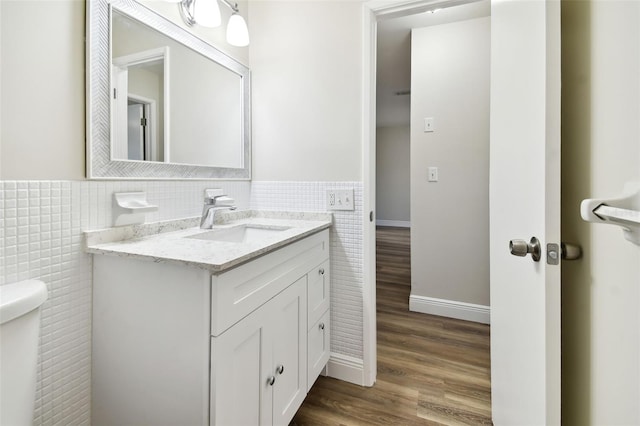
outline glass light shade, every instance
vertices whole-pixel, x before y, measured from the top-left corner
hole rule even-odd
[[[194,18],[197,23],[202,26],[212,28],[220,26],[221,22],[221,15],[217,0],[194,0]]]
[[[249,35],[247,25],[244,19],[241,15],[233,13],[230,18],[227,25],[227,32],[226,37],[228,43],[234,46],[243,47],[249,45]]]

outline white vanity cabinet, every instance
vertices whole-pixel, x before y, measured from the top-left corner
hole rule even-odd
[[[212,425],[286,425],[293,416],[307,394],[306,367],[307,349],[305,345],[306,323],[306,279],[303,277],[269,302],[259,308],[219,337],[212,337],[211,358],[212,371],[211,398],[211,409]]]
[[[309,389],[329,359],[329,233],[326,229],[220,273],[170,262],[151,262],[120,256],[94,255],[92,410],[92,425],[287,425],[303,401]]]

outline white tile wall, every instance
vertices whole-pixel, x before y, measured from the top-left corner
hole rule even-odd
[[[362,184],[358,182],[307,182],[171,181],[0,181],[0,285],[27,279],[40,279],[48,285],[49,298],[43,306],[34,425],[90,425],[90,389],[92,266],[90,257],[83,252],[82,231],[112,226],[111,205],[114,192],[146,191],[148,202],[159,205],[159,211],[148,215],[147,222],[200,215],[204,188],[220,187],[237,201],[238,206],[273,210],[326,211],[326,189],[354,189],[356,211],[335,212],[335,225],[331,231],[332,283],[332,351],[362,359]]]
[[[251,208],[267,210],[326,211],[326,190],[331,189],[354,189],[355,211],[334,211],[334,225],[330,231],[331,258],[331,352],[363,359],[363,249],[362,244],[363,186],[361,182],[279,182],[253,181],[251,188]]]
[[[40,279],[48,285],[49,298],[42,307],[42,317],[34,425],[90,425],[91,300],[92,272],[91,257],[83,252],[82,231],[112,226],[111,207],[113,192],[146,191],[150,202],[159,205],[159,212],[148,215],[147,221],[196,216],[201,213],[204,188],[221,187],[236,200],[239,207],[245,208],[249,206],[250,182],[162,181],[100,181],[96,182],[24,181],[0,181],[0,285],[28,279]]]
[[[42,317],[36,398],[35,425],[70,424],[89,424],[91,324],[91,260],[82,250],[81,227],[82,205],[76,201],[79,183],[70,182],[6,181],[0,183],[0,215],[2,272],[0,276],[0,285],[33,278],[42,280],[48,285],[49,297],[42,308]]]

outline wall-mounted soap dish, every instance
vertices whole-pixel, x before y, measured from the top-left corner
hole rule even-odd
[[[145,192],[130,192],[128,193],[114,193],[113,213],[114,219],[114,226],[120,226],[144,223],[146,213],[158,211],[158,206],[147,203]]]

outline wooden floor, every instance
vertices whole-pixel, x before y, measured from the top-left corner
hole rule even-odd
[[[377,284],[378,368],[377,381],[372,388],[362,387],[327,377],[320,377],[293,420],[291,425],[470,425],[491,424],[489,333],[489,327],[485,325],[423,314],[408,312],[408,302],[410,287],[410,238],[408,229],[390,228],[377,228]]]

